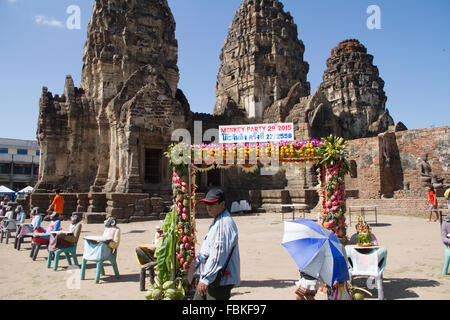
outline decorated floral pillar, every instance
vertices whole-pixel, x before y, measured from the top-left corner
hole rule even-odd
[[[323,158],[322,163],[321,175],[323,195],[322,202],[323,210],[321,223],[326,228],[332,231],[341,242],[346,245],[348,241],[346,230],[346,223],[345,215],[346,209],[345,186],[345,176],[350,170],[348,161],[345,158],[346,153],[345,148],[345,143],[343,138],[337,138],[330,136],[325,139],[323,139],[325,143],[320,147]]]

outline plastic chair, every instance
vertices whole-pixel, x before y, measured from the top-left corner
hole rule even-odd
[[[352,247],[347,246],[345,247],[349,266],[349,270],[351,278],[357,276],[361,276],[374,277],[376,282],[376,286],[378,291],[378,300],[384,300],[383,281],[383,272],[385,268],[386,264],[387,256],[387,248],[383,247],[376,248],[370,249],[371,248],[363,249],[356,249]]]
[[[139,279],[140,287],[140,291],[145,291],[145,280],[148,270],[150,275],[150,284],[154,284],[155,272],[155,268],[157,263],[154,257],[154,251],[156,248],[152,251],[146,247],[139,247],[139,246],[135,248],[135,252],[138,263],[140,267],[140,281]]]
[[[33,261],[35,261],[39,252],[39,251],[42,246],[46,246],[48,248],[49,243],[49,239],[50,235],[46,236],[39,236],[33,235],[32,246],[30,253],[30,257],[31,257]]]
[[[6,244],[10,243],[9,242],[9,238],[12,237],[12,233],[15,233],[16,235],[17,228],[16,221],[14,220],[4,220],[1,222],[0,233],[1,231],[1,236],[0,243],[4,242],[3,241],[3,238],[6,237]]]
[[[103,264],[105,261],[109,261],[111,264],[113,268],[115,276],[118,277],[120,276],[117,265],[117,249],[114,249],[111,255],[103,259],[95,260],[88,260],[83,257],[81,269],[81,280],[85,280],[85,274],[86,262],[89,261],[95,261],[96,263],[96,270],[95,283],[99,283],[100,277],[100,275],[105,275]]]
[[[446,275],[448,273],[448,269],[450,264],[450,250],[449,246],[445,245],[445,259],[443,271],[442,270],[443,275]]]
[[[77,244],[76,242],[72,247],[65,248],[54,250],[56,251],[49,251],[47,262],[47,268],[51,268],[51,263],[54,257],[54,263],[53,270],[56,271],[58,267],[60,256],[63,252],[67,260],[69,265],[72,265],[71,260],[71,256],[74,263],[75,265],[79,266],[76,254]]]
[[[20,250],[22,244],[25,238],[32,238],[33,234],[33,228],[31,224],[23,224],[18,228],[15,239],[14,248],[18,250]]]

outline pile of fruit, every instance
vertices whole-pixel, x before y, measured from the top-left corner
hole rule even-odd
[[[358,222],[356,225],[356,229],[357,235],[355,240],[357,245],[360,246],[371,246],[372,244],[372,229],[368,224],[363,218],[362,216],[358,216],[357,220]]]
[[[149,291],[147,292],[146,297],[147,300],[180,300],[184,299],[185,293],[183,282],[182,278],[178,278],[173,281],[167,281],[162,285],[155,283]]]

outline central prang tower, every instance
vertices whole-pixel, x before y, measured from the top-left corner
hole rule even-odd
[[[262,121],[265,109],[275,101],[284,98],[294,84],[300,83],[302,96],[308,96],[310,92],[310,85],[307,81],[309,66],[303,59],[305,47],[302,41],[298,39],[297,27],[290,13],[283,10],[283,4],[276,0],[244,0],[236,14],[232,22],[220,56],[221,61],[216,88],[216,102],[214,115],[222,115],[230,105],[230,102],[246,113],[247,118],[251,121]]]

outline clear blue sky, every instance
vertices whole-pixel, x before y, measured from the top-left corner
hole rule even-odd
[[[387,107],[395,122],[401,121],[410,129],[449,125],[450,107],[450,0],[412,0],[379,1],[353,0],[282,0],[286,11],[290,11],[298,27],[299,37],[305,44],[306,50],[304,58],[311,65],[308,77],[313,93],[320,83],[331,49],[344,39],[357,37],[367,48],[369,53],[375,56],[374,62],[386,84],[384,89],[388,98]],[[86,38],[86,31],[94,0],[0,0],[0,102],[1,114],[0,137],[35,140],[36,135],[39,100],[43,86],[47,86],[53,94],[62,94],[65,76],[71,74],[76,86],[80,87],[83,49]],[[230,24],[241,0],[168,0],[177,24],[176,35],[179,47],[180,88],[184,91],[194,112],[213,112],[215,101],[215,86],[219,65],[219,55]],[[378,5],[381,11],[381,29],[369,30],[365,24],[370,15],[366,11],[370,5]],[[66,11],[70,5],[77,5],[81,10],[81,29],[70,30],[65,26],[70,15]]]

